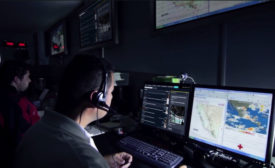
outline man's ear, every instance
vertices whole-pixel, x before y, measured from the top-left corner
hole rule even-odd
[[[96,92],[97,91],[92,91],[90,94],[90,101],[92,101],[93,97],[93,96]]]
[[[21,81],[19,77],[17,76],[15,76],[13,80],[16,84],[20,82]]]
[[[92,100],[96,97],[94,97],[97,91],[92,91],[89,96],[91,104],[94,106],[93,102],[96,100]]]

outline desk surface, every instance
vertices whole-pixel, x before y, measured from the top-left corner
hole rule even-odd
[[[115,134],[114,132],[107,132],[107,133],[97,136],[93,137],[94,140],[97,146],[97,147],[102,155],[107,155],[119,152],[121,152],[116,143],[120,140],[123,136]],[[184,156],[184,160],[183,161],[177,168],[178,168],[182,165],[188,164],[188,168],[197,168],[201,167],[210,168],[215,168],[215,166],[211,165],[203,159],[192,159],[194,163],[190,163],[191,159],[190,161],[189,158]],[[149,164],[138,159],[134,157],[132,164],[130,167],[133,168],[156,168],[153,166],[149,165]],[[273,157],[272,160],[273,164],[275,161],[275,157]],[[196,164],[199,163],[198,165]]]
[[[118,135],[117,135],[113,132],[109,132],[98,136],[93,137],[94,140],[97,146],[97,147],[102,155],[107,155],[119,152],[121,152],[121,151],[118,147],[116,143],[123,137]],[[154,166],[147,164],[149,163],[144,162],[141,160],[134,158],[131,166],[129,167],[134,168],[155,168]]]
[[[183,162],[179,165],[188,164],[186,165],[191,165],[193,166],[188,166],[188,168],[196,168],[200,167],[211,168],[215,168],[215,166],[211,165],[204,159],[200,156],[201,157],[194,156],[190,156],[190,153],[186,152],[184,145],[181,139],[180,144],[181,145],[175,146],[171,148],[167,148],[167,144],[171,144],[171,140],[169,136],[169,139],[165,141],[161,141],[160,138],[163,139],[162,134],[158,135],[158,137],[154,137],[155,141],[154,142],[146,141],[154,145],[158,146],[167,150],[178,154],[184,157],[184,158]],[[93,137],[94,140],[99,150],[102,155],[107,155],[119,152],[121,152],[116,143],[122,138],[129,133],[125,132],[127,133],[124,135],[119,135],[115,133],[114,129],[110,129],[107,133],[97,136]],[[133,162],[131,168],[154,168],[154,167],[142,161],[135,158],[134,157]],[[120,127],[127,128],[132,131],[132,127],[136,127],[136,125],[131,122],[130,123],[130,124],[123,125]],[[142,136],[146,130],[138,130],[142,132]],[[272,157],[272,161],[274,164],[275,160],[275,157]],[[135,130],[135,131],[131,132],[135,134],[139,132]],[[150,135],[150,133],[146,136],[152,137],[152,132]],[[191,155],[193,155],[192,153],[191,151]]]

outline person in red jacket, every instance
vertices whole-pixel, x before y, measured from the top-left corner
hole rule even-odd
[[[0,156],[0,164],[7,164],[11,168],[12,160],[16,148],[23,136],[26,131],[35,123],[40,119],[38,114],[37,109],[22,93],[27,90],[31,81],[30,76],[30,71],[28,65],[18,61],[7,61],[2,64],[0,71],[0,132],[0,149],[1,147]]]

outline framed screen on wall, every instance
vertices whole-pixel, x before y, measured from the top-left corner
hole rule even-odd
[[[65,22],[63,22],[61,23],[56,25],[52,28],[50,29],[49,34],[50,55],[56,55],[67,54],[67,50],[66,31],[66,26]]]
[[[202,18],[209,16],[226,12],[245,7],[269,1],[267,0],[232,0],[228,1],[202,0],[199,1],[195,0],[154,0],[154,29],[159,30],[174,26],[183,23]]]
[[[115,0],[97,0],[84,9],[79,13],[80,33],[80,48],[83,49],[90,49],[94,48],[103,47],[110,44],[117,44],[118,42],[117,21]]]

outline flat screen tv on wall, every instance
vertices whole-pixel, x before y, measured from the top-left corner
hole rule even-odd
[[[51,56],[58,55],[64,55],[68,53],[67,44],[66,24],[65,22],[64,22],[62,22],[54,26],[48,31],[49,37],[49,52]]]
[[[270,0],[233,0],[229,1],[203,0],[197,1],[199,0],[153,0],[153,7],[154,29],[155,31],[162,30],[168,28],[173,27],[180,24],[199,19],[218,14],[250,6],[258,4],[269,1]]]
[[[115,0],[96,0],[91,4],[87,7],[82,10],[79,14],[80,32],[80,47],[82,50],[103,47],[107,45],[118,44],[117,18],[117,13]]]

